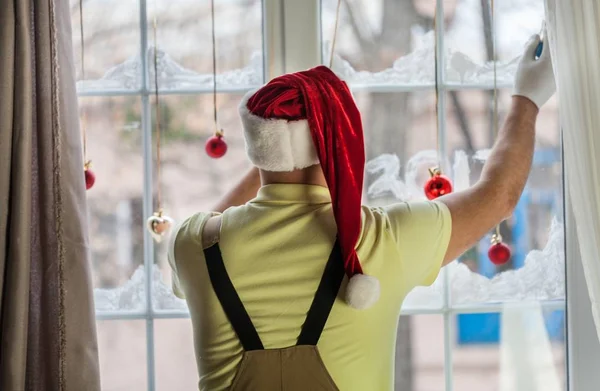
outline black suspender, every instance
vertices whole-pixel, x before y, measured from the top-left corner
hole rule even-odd
[[[247,312],[244,307],[226,270],[218,243],[204,251],[208,272],[213,289],[222,307],[241,343],[245,351],[260,350],[264,348],[259,336]],[[327,263],[321,280],[298,339],[297,345],[316,345],[323,331],[341,285],[344,275],[343,261],[339,245],[337,240]]]
[[[321,280],[298,339],[297,345],[317,345],[335,301],[345,273],[343,265],[343,260],[340,247],[337,239],[331,253]]]
[[[263,345],[257,332],[236,291],[227,273],[218,244],[217,243],[204,251],[208,271],[213,288],[221,304],[245,351],[260,350],[264,349]]]

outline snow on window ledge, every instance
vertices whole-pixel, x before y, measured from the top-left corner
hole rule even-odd
[[[434,307],[441,307],[441,302],[444,292],[444,281],[447,277],[452,306],[469,305],[489,303],[502,303],[529,300],[541,301],[564,300],[565,294],[564,226],[555,219],[551,224],[548,242],[543,250],[532,250],[527,254],[523,267],[499,273],[492,278],[488,278],[472,271],[464,264],[454,261],[445,267],[446,277],[443,270],[433,284],[428,287],[417,287],[407,296],[403,304],[403,309],[431,308],[433,303],[438,304]]]
[[[406,55],[395,60],[391,67],[380,72],[356,71],[351,64],[335,53],[332,68],[338,76],[351,84],[370,85],[386,85],[419,86],[435,84],[435,31],[431,31],[415,36],[414,50]],[[490,86],[494,80],[494,62],[488,62],[482,63],[455,49],[448,42],[444,52],[445,84],[455,86]],[[496,78],[498,85],[512,85],[520,57],[518,56],[506,62],[497,61],[496,66]],[[323,46],[323,58],[329,58],[331,44],[327,41]]]
[[[111,289],[94,289],[94,299],[96,312],[130,311],[141,311],[145,310],[146,299],[145,286],[145,273],[144,266],[140,265],[135,271],[130,279],[123,285],[119,287]],[[157,265],[154,265],[152,271],[152,293],[153,308],[159,310],[178,310],[187,311],[187,305],[185,301],[176,297],[173,292],[171,287],[163,282],[161,272]]]
[[[178,90],[213,90],[213,74],[201,74],[185,68],[172,59],[168,53],[157,50],[159,85],[161,91]],[[77,92],[88,92],[108,90],[136,90],[141,88],[141,80],[142,70],[141,57],[137,55],[109,69],[99,80],[85,80],[77,82]],[[263,61],[261,52],[254,52],[251,56],[249,63],[246,67],[219,73],[217,77],[217,88],[223,90],[232,89],[241,90],[256,87],[262,84],[262,73]],[[150,84],[149,88],[154,89],[154,67],[149,65],[148,68]],[[147,64],[153,64],[154,58],[154,47],[148,47]]]
[[[498,274],[491,279],[470,270],[467,266],[456,261],[446,266],[446,271],[453,305],[513,301],[526,299],[543,300],[565,299],[565,274],[564,229],[563,224],[554,218],[549,229],[548,240],[543,250],[532,250],[527,254],[523,267]],[[433,150],[425,150],[417,153],[408,160],[405,170],[404,178],[400,176],[400,160],[395,154],[383,154],[368,162],[366,166],[367,172],[376,177],[366,192],[371,199],[390,196],[397,201],[425,200],[422,188],[417,182],[419,169],[437,164],[437,152]],[[417,287],[406,298],[403,308],[436,308],[441,306],[444,290],[444,273],[440,273],[438,279],[429,287]],[[468,155],[463,151],[455,151],[452,174],[456,191],[464,190],[470,186],[469,180],[470,170]],[[473,159],[484,162],[489,154],[489,150],[475,151]],[[450,162],[445,162],[444,166],[450,167]]]

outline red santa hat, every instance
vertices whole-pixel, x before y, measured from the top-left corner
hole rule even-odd
[[[331,196],[333,211],[338,231],[338,238],[344,262],[344,267],[349,280],[345,295],[347,304],[358,309],[367,309],[379,299],[380,287],[377,277],[364,275],[355,248],[361,229],[361,200],[365,161],[365,150],[361,117],[347,84],[324,65],[309,70],[281,76],[274,79],[257,91],[252,91],[245,96],[239,108],[244,128],[247,154],[255,166],[266,171],[283,172],[321,164]]]

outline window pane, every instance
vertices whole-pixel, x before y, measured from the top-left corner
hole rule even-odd
[[[361,90],[353,92],[363,120],[368,163],[366,169],[364,202],[373,206],[390,204],[394,202],[425,199],[423,185],[429,177],[428,169],[437,165],[436,150],[436,112],[435,93],[425,90],[411,93],[405,92],[367,92]],[[441,275],[432,287],[415,289],[406,299],[403,309],[408,310],[423,308],[441,308],[444,288],[444,280]]]
[[[457,316],[455,322],[455,336],[453,352],[453,374],[454,390],[473,391],[486,389],[503,391],[514,390],[533,390],[556,391],[566,390],[566,346],[564,338],[565,318],[565,311],[543,311],[536,303],[514,308],[505,308],[503,313],[462,314]]]
[[[89,230],[96,310],[101,311],[128,310],[139,310],[144,308],[145,300],[141,266],[143,262],[143,232],[145,224],[142,207],[143,177],[143,164],[141,147],[140,108],[140,99],[135,97],[114,97],[112,98],[80,98],[80,105],[86,117],[87,129],[87,157],[93,161],[92,169],[96,176],[96,181],[93,187],[86,192],[89,217]]]
[[[199,380],[194,349],[192,327],[190,319],[155,320],[156,386],[157,391],[186,390],[193,390],[197,389]]]
[[[113,90],[132,89],[139,88],[141,77],[140,57],[139,0],[85,0],[83,4],[83,12],[85,61],[85,82],[78,82],[78,89],[87,91],[106,89]],[[81,38],[79,0],[70,0],[75,68],[78,80],[82,80],[81,69]]]
[[[204,147],[206,140],[213,135],[215,130],[212,109],[213,103],[211,94],[203,95],[170,95],[161,97],[161,119],[163,123],[161,152],[162,156],[162,176],[161,181],[163,200],[163,210],[178,223],[197,212],[208,211],[215,205],[220,196],[226,193],[251,165],[246,155],[241,125],[237,108],[242,95],[221,94],[218,98],[220,124],[223,129],[228,147],[226,155],[219,159],[211,159],[206,153]],[[158,309],[186,309],[185,303],[173,296],[170,286],[171,272],[167,260],[167,247],[165,241],[156,245],[155,260],[163,275],[162,281],[154,281],[154,307]]]
[[[386,84],[416,86],[433,85],[435,80],[433,19],[427,13],[436,0],[429,0],[416,2],[409,0],[385,1],[381,0],[342,1],[335,48],[336,59],[332,68],[352,84]],[[329,64],[331,45],[334,31],[337,0],[322,0],[321,18],[323,37],[323,56],[325,63]],[[417,8],[414,3],[419,3],[426,11]]]
[[[103,390],[118,391],[147,391],[146,350],[146,336],[145,321],[139,320],[126,320],[120,321],[111,320],[97,322],[97,329],[99,350],[100,372]]]
[[[491,0],[483,1],[458,2],[459,6],[445,6],[446,13],[454,11],[454,15],[447,19],[445,36],[447,81],[453,83],[482,85],[481,84],[491,85],[493,78],[493,67],[486,63],[492,59],[494,38],[496,43],[497,71],[498,80],[500,84],[511,85],[517,64],[516,60],[521,54],[525,43],[531,35],[540,32],[544,15],[544,1],[513,1],[507,2],[495,1],[494,20],[490,19],[491,11]],[[492,23],[494,23],[495,34],[493,34]]]
[[[396,379],[395,390],[438,391],[445,389],[444,337],[444,320],[442,315],[413,315],[401,317],[397,343],[396,366]],[[410,325],[410,330],[405,326]]]
[[[149,47],[155,46],[152,28],[154,15],[158,15],[158,36],[160,84],[161,89],[212,89],[213,57],[212,29],[210,1],[206,0],[158,0],[148,4],[149,21],[148,43]],[[263,70],[262,47],[262,0],[215,1],[215,27],[218,81],[218,88],[239,88],[260,85],[262,81]]]
[[[489,260],[487,253],[490,246],[492,231],[480,241],[479,245],[460,257],[460,264],[452,264],[447,267],[453,303],[463,305],[485,302],[513,301],[526,299],[547,300],[564,299],[565,291],[562,173],[562,162],[557,102],[553,99],[541,111],[537,125],[536,146],[533,165],[526,188],[513,215],[499,227],[504,243],[511,246],[512,258],[506,265],[496,266]],[[470,90],[449,92],[447,96],[447,153],[453,160],[456,190],[461,190],[476,182],[495,137],[490,109],[493,105],[491,91]],[[511,89],[502,89],[498,91],[499,107],[499,124],[503,123],[511,101]]]

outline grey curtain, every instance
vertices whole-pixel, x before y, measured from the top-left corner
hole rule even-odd
[[[2,0],[0,8],[0,391],[44,390],[93,391],[100,390],[95,327],[89,263],[83,166],[72,54],[70,17],[68,0]]]

